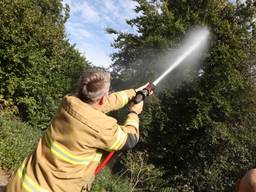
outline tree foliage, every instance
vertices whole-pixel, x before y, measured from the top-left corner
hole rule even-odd
[[[32,0],[1,0],[0,3],[0,68],[0,92],[1,98],[7,100],[12,99],[18,107],[20,116],[24,119],[36,124],[43,124],[47,122],[54,111],[60,97],[71,90],[80,73],[88,64],[84,57],[69,43],[65,36],[64,29],[64,24],[68,18],[69,14],[69,7],[63,7],[61,0],[42,0],[38,1]]]
[[[159,61],[169,50],[175,48],[188,31],[195,26],[207,26],[211,33],[209,50],[200,67],[200,73],[193,71],[182,79],[188,78],[191,80],[175,86],[169,84],[173,81],[172,77],[166,78],[164,86],[165,89],[148,103],[142,119],[142,138],[137,150],[146,150],[149,154],[150,163],[163,168],[164,173],[162,178],[166,181],[165,185],[180,191],[205,191],[209,192],[224,191],[232,191],[234,182],[246,169],[255,166],[254,150],[256,143],[253,138],[256,136],[255,125],[256,106],[255,73],[256,39],[255,35],[256,29],[256,2],[249,0],[244,3],[238,2],[233,4],[226,0],[200,0],[195,1],[183,0],[158,1],[137,0],[138,5],[135,11],[141,14],[127,23],[137,29],[137,34],[119,32],[114,30],[108,31],[117,35],[113,47],[119,50],[113,54],[113,72],[116,83],[137,84],[153,79],[158,75]]]

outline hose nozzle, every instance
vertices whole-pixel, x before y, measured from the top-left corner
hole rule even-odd
[[[136,104],[144,100],[147,95],[148,97],[150,93],[153,89],[154,91],[155,85],[153,83],[149,83],[147,87],[142,90],[137,92],[135,98],[134,96],[133,102]]]

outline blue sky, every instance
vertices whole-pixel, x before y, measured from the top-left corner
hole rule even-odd
[[[113,36],[106,33],[105,30],[106,27],[110,27],[117,30],[134,32],[136,31],[126,24],[125,20],[133,18],[136,16],[133,10],[137,4],[131,0],[64,0],[64,3],[68,4],[71,8],[71,12],[70,17],[65,26],[68,39],[69,39],[72,44],[76,44],[76,48],[83,54],[85,55],[87,59],[95,65],[98,66],[108,67],[111,63],[110,54],[115,51],[110,45],[113,41]],[[231,2],[235,2],[235,0],[230,0]],[[243,2],[246,0],[239,0]]]
[[[94,65],[106,67],[110,65],[111,61],[110,54],[114,52],[114,50],[110,45],[113,41],[113,36],[106,33],[105,30],[106,27],[110,27],[117,30],[126,31],[135,31],[126,24],[125,19],[135,18],[135,13],[133,10],[136,4],[131,0],[64,0],[64,4],[65,3],[69,5],[71,9],[71,13],[70,17],[65,26],[68,39],[69,39],[72,44],[76,44],[76,48],[83,54],[86,56],[87,60],[91,61]]]

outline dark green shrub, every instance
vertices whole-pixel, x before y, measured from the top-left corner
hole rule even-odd
[[[104,192],[102,191],[111,192],[129,192],[133,190],[129,187],[129,184],[127,180],[121,179],[122,178],[115,175],[112,175],[110,169],[105,167],[96,177],[96,179],[92,187],[92,192]]]
[[[20,121],[16,119],[9,119],[1,117],[0,118],[0,166],[6,169],[12,169],[17,167],[23,160],[34,148],[41,134],[40,133],[39,129],[30,126],[26,123]]]

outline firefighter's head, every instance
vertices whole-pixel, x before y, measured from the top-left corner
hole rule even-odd
[[[80,77],[80,83],[78,93],[78,97],[83,101],[90,104],[99,103],[97,104],[102,105],[105,103],[105,99],[109,91],[110,83],[110,73],[101,68],[93,68],[84,72]]]
[[[236,183],[236,191],[239,192],[256,192],[256,169],[252,169],[248,171],[247,172],[241,179],[239,179]]]

